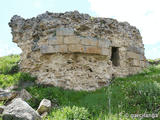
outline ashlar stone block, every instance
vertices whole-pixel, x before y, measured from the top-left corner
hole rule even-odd
[[[48,44],[51,45],[58,45],[63,44],[63,37],[61,36],[57,36],[59,37],[52,37],[48,39]]]
[[[109,47],[111,44],[112,43],[108,40],[99,40],[98,43],[98,47],[102,47],[109,48]]]
[[[75,45],[68,45],[68,48],[69,52],[84,52],[84,48],[83,45],[77,44]]]
[[[67,45],[57,45],[58,52],[63,53],[67,53],[68,52],[68,48]]]
[[[143,56],[144,52],[144,48],[142,48],[134,46],[130,46],[126,49],[129,51],[132,51],[138,54],[142,54]]]
[[[80,38],[76,36],[67,36],[65,37],[64,38],[64,44],[79,44],[80,42]]]
[[[99,48],[95,46],[87,46],[83,47],[85,48],[85,53],[94,54],[101,54],[101,48]]]
[[[84,45],[97,46],[98,44],[98,40],[94,38],[86,37],[88,38],[82,38],[81,40],[81,44]]]
[[[139,55],[133,52],[127,52],[128,59],[129,58],[139,59]]]
[[[42,45],[40,49],[41,53],[43,54],[47,54],[54,53],[58,52],[58,46],[54,46]]]

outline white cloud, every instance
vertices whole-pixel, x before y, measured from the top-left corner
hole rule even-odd
[[[160,9],[159,4],[160,6],[160,1],[158,0],[87,0],[89,1],[91,5],[91,9],[95,12],[96,12],[98,16],[105,17],[113,17],[120,21],[126,21],[135,26],[139,29],[142,35],[144,44],[154,44],[159,42],[160,40],[160,35],[159,37],[160,31],[159,32],[160,24],[160,15],[159,13]]]

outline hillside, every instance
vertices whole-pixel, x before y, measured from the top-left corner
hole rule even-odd
[[[36,79],[35,77],[31,77],[28,73],[23,73],[19,72],[18,61],[19,63],[19,55],[9,55],[11,56],[0,57],[0,89],[12,88],[10,87],[15,85],[14,90],[20,90],[24,87],[33,97],[28,103],[36,110],[41,100],[44,98],[50,99],[53,105],[51,112],[43,119],[46,120],[109,120],[107,119],[114,120],[133,120],[133,116],[137,114],[141,115],[146,114],[160,114],[160,64],[153,65],[146,69],[142,72],[136,75],[125,77],[127,78],[117,78],[113,80],[110,85],[97,90],[92,92],[81,91],[65,90],[61,88],[48,86],[44,86],[33,84]],[[152,120],[154,118],[149,118],[144,118],[141,120]],[[0,102],[0,106],[1,105],[5,104],[5,101]],[[24,85],[24,83],[32,83],[28,85]],[[155,118],[153,120],[159,120],[159,118]],[[138,120],[141,118],[135,118]],[[2,119],[0,116],[0,120]]]

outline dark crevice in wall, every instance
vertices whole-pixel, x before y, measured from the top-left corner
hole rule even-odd
[[[115,66],[119,66],[120,64],[120,63],[119,60],[120,62],[119,57],[119,48],[117,47],[112,47],[111,56],[112,65]]]

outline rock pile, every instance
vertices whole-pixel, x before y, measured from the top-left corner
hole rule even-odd
[[[12,103],[5,107],[5,110],[4,108],[2,119],[5,120],[41,120],[41,118],[39,114],[24,101],[20,98],[17,98],[13,100]]]
[[[2,91],[0,92],[1,96],[0,97],[0,101],[7,101],[7,104],[0,106],[0,117],[2,114],[2,119],[5,120],[40,120],[47,115],[51,108],[51,101],[47,99],[43,99],[40,104],[36,112],[29,104],[25,101],[27,101],[33,98],[32,97],[24,88],[23,90],[15,92],[7,91],[7,93],[4,92],[4,90],[2,95]],[[17,93],[16,95],[13,93]],[[15,97],[10,97],[13,96]]]

